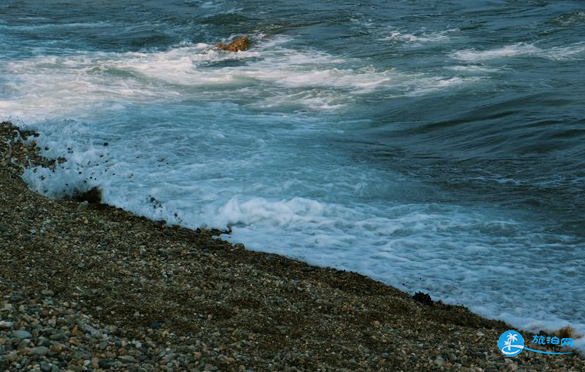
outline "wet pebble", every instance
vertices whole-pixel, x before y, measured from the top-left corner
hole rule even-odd
[[[434,360],[434,364],[436,364],[438,366],[443,366],[445,363],[445,359],[440,356],[439,356]]]
[[[40,346],[30,349],[29,354],[29,355],[34,356],[43,356],[49,353],[49,348],[48,348],[44,346]]]
[[[14,337],[20,340],[33,338],[32,337],[32,334],[29,332],[25,330],[18,330],[13,332]]]
[[[123,356],[119,356],[118,359],[119,360],[125,363],[135,363],[136,361],[136,360],[133,356],[129,355],[121,355]]]
[[[39,364],[39,366],[42,372],[51,372],[53,365],[44,361],[41,361]]]
[[[44,290],[42,290],[41,293],[43,296],[51,297],[54,296],[55,293],[53,291],[46,289]]]
[[[4,330],[8,329],[12,329],[14,325],[14,323],[9,321],[0,321],[0,329],[4,329]]]

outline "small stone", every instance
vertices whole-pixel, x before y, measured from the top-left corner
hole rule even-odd
[[[17,339],[21,340],[29,338],[32,338],[32,334],[30,332],[23,330],[18,330],[13,333],[13,334]]]
[[[5,321],[0,321],[0,329],[12,329],[14,325],[14,323],[13,322]]]
[[[31,340],[30,338],[27,338],[23,339],[19,342],[17,347],[19,351],[20,351],[25,354],[27,354],[29,350],[29,348],[28,347],[31,342]]]
[[[41,293],[42,295],[50,297],[54,296],[54,292],[50,290],[42,290]]]
[[[108,332],[111,334],[115,335],[119,334],[120,331],[119,331],[118,327],[111,325],[107,327]]]
[[[121,355],[123,356],[119,356],[118,359],[119,360],[125,363],[135,363],[136,361],[136,360],[133,356],[129,355]]]
[[[439,356],[434,360],[434,364],[436,364],[438,366],[443,366],[445,364],[445,360],[440,356]]]
[[[41,361],[39,364],[40,368],[42,372],[51,372],[52,366],[51,364],[44,361]]]
[[[55,344],[51,346],[51,351],[55,353],[60,353],[63,349],[62,345],[58,344]]]
[[[73,334],[75,336],[82,336],[83,334],[83,330],[82,332],[78,326],[79,325],[75,325],[73,329],[71,330],[71,334]]]
[[[9,362],[11,362],[15,361],[18,357],[18,355],[16,351],[12,351],[14,352],[7,353],[9,354],[4,357],[6,358],[5,360]]]
[[[30,350],[29,355],[34,356],[43,356],[49,353],[49,348],[48,348],[44,346],[39,346],[31,349]]]
[[[204,371],[213,372],[217,371],[218,369],[217,367],[211,364],[206,364],[205,367]]]
[[[159,322],[155,322],[151,323],[149,327],[154,330],[157,329],[161,328],[162,324]]]
[[[63,341],[67,339],[68,338],[66,334],[62,332],[58,332],[60,333],[56,333],[49,336],[49,339],[53,341]]]
[[[102,359],[98,362],[98,366],[103,369],[107,369],[113,366],[114,364],[114,362],[110,359]]]
[[[87,210],[89,206],[89,202],[86,200],[82,202],[77,206],[77,211],[79,211],[79,212]]]
[[[0,233],[6,232],[10,231],[9,230],[6,226],[2,225],[0,225]]]

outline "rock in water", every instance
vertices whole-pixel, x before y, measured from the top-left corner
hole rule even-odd
[[[247,36],[243,36],[243,37],[238,38],[228,44],[218,43],[216,47],[223,50],[231,52],[238,52],[247,50],[250,46],[250,41],[248,37]]]

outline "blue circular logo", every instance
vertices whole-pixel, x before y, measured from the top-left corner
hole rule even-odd
[[[500,337],[497,343],[498,347],[503,354],[507,356],[512,357],[517,355],[523,350],[524,346],[524,340],[522,336],[518,332],[510,330],[503,333]]]

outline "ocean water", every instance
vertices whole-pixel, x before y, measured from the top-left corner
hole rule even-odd
[[[411,293],[422,291],[445,302],[464,305],[478,313],[532,331],[570,326],[585,334],[585,4],[581,1],[428,0],[364,1],[104,0],[99,2],[74,0],[3,0],[0,4],[0,119],[39,131],[44,155],[68,159],[53,172],[38,167],[23,175],[32,188],[53,198],[96,186],[103,190],[105,202],[151,218],[193,228],[203,226],[231,231],[222,237],[255,250],[274,252],[316,264],[360,272]],[[214,44],[247,34],[254,46],[240,54],[215,50]]]

